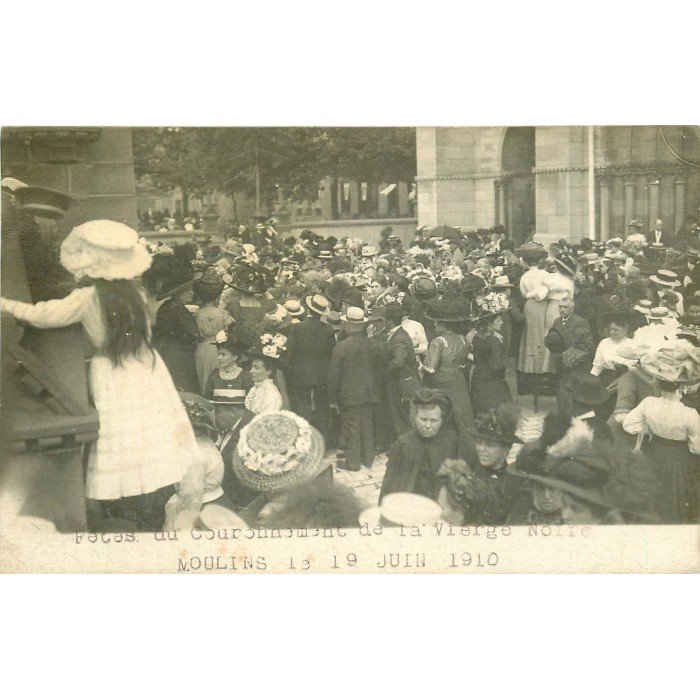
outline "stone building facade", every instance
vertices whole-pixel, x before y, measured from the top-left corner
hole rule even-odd
[[[541,242],[562,238],[573,240],[589,235],[588,128],[583,126],[549,127],[422,127],[417,129],[417,186],[418,217],[420,224],[430,226],[446,224],[476,229],[503,224],[518,243],[534,233]],[[609,126],[593,128],[595,187],[595,232],[598,239],[624,235],[630,218],[641,219],[649,231],[658,217],[663,220],[668,231],[677,232],[689,216],[697,219],[700,202],[700,128],[692,126]]]

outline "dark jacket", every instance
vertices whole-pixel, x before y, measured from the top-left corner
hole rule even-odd
[[[416,430],[412,429],[398,436],[392,447],[387,463],[387,468],[381,489],[380,498],[390,493],[399,492],[413,492],[436,500],[440,486],[437,475],[442,463],[447,459],[463,459],[474,464],[477,457],[472,438],[467,433],[460,438],[454,429],[443,427],[437,436],[431,439],[422,438]]]
[[[420,383],[416,358],[411,338],[403,328],[399,327],[388,340],[386,344],[385,353],[387,380],[387,391],[393,396],[397,396],[403,400],[411,400]]]
[[[290,327],[290,334],[293,340],[293,344],[290,350],[286,375],[287,383],[291,386],[325,386],[327,382],[331,357],[336,344],[333,329],[321,321],[319,317],[315,315]]]
[[[547,348],[553,353],[558,354],[558,372],[567,372],[573,369],[579,370],[590,371],[595,347],[593,335],[588,321],[573,313],[565,322],[561,317],[556,318],[551,328],[545,337],[544,341]]]
[[[380,382],[381,356],[379,348],[376,343],[368,338],[365,333],[352,333],[335,346],[332,354],[328,377],[328,388],[329,402],[340,405],[359,405],[369,403],[378,403],[380,399]]]

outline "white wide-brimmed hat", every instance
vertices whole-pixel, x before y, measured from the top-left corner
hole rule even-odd
[[[438,503],[427,497],[418,494],[398,492],[386,495],[382,500],[380,505],[362,511],[358,519],[360,524],[379,525],[390,527],[421,525],[431,525],[437,522],[441,522],[442,508]]]
[[[295,299],[288,299],[283,305],[284,310],[291,316],[296,317],[305,315],[306,311],[299,301]]]
[[[150,268],[152,259],[145,245],[140,243],[138,233],[130,227],[120,222],[109,220],[93,220],[75,227],[61,245],[60,260],[62,265],[78,279],[86,277],[109,280],[125,279],[129,280],[137,278]]]

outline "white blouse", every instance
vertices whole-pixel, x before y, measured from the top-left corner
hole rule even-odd
[[[31,304],[3,298],[0,299],[0,310],[9,313],[16,318],[38,328],[56,328],[68,326],[77,323],[81,323],[85,329],[94,347],[98,350],[103,347],[106,341],[106,330],[97,291],[93,285],[76,289],[63,299],[57,299]]]
[[[428,348],[428,342],[426,333],[423,324],[417,321],[407,318],[402,321],[401,326],[408,334],[412,341],[415,354],[420,355],[424,354]]]
[[[553,300],[560,300],[568,297],[573,298],[575,289],[574,280],[558,271],[547,273],[543,280],[549,291],[548,295],[548,299]]]
[[[700,414],[695,410],[682,404],[680,400],[654,396],[646,398],[626,415],[623,422],[623,427],[626,432],[633,434],[637,434],[641,432],[651,433],[665,439],[687,441],[689,449],[693,454],[700,454]]]
[[[278,411],[282,409],[283,401],[280,393],[270,377],[254,385],[249,391],[245,398],[245,407],[254,414],[258,414]]]
[[[609,336],[600,341],[596,351],[591,372],[595,376],[599,376],[605,368],[609,370],[615,369],[616,364],[632,367],[636,364],[635,360],[624,359],[618,355],[618,351],[625,348],[632,348],[634,344],[631,338],[624,338],[618,342],[613,341]]]
[[[519,285],[522,296],[526,299],[534,298],[538,301],[543,301],[547,296],[549,290],[546,284],[548,273],[544,270],[537,268],[531,268],[524,273],[521,277]]]

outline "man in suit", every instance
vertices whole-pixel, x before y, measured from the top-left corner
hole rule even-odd
[[[328,378],[328,392],[330,403],[339,407],[342,435],[345,443],[346,460],[338,464],[339,468],[358,472],[363,464],[369,468],[373,463],[375,452],[373,419],[376,404],[380,402],[380,380],[381,358],[379,346],[366,335],[367,320],[364,310],[358,307],[350,307],[342,317],[347,337],[338,343],[332,353]]]
[[[287,375],[287,382],[293,411],[305,419],[318,430],[327,440],[329,406],[327,384],[331,357],[336,344],[333,328],[320,320],[331,309],[328,300],[320,294],[307,296],[305,301],[309,312],[305,320],[291,326],[290,331],[293,341],[290,350]]]
[[[411,429],[410,415],[410,402],[420,385],[417,362],[413,342],[407,331],[401,325],[404,313],[400,304],[387,304],[384,313],[389,330],[385,350],[386,385],[387,399],[395,437]]]
[[[664,229],[663,221],[660,219],[656,219],[654,230],[650,231],[647,237],[647,243],[650,245],[654,243],[661,244],[668,247],[673,243],[671,234],[667,233]]]
[[[555,320],[544,341],[546,346],[555,356],[555,366],[558,370],[559,380],[559,388],[557,396],[558,407],[560,412],[570,417],[574,414],[573,395],[573,383],[580,375],[590,373],[595,346],[592,332],[588,321],[582,317],[574,313],[575,305],[573,298],[568,297],[559,302],[560,316]]]

